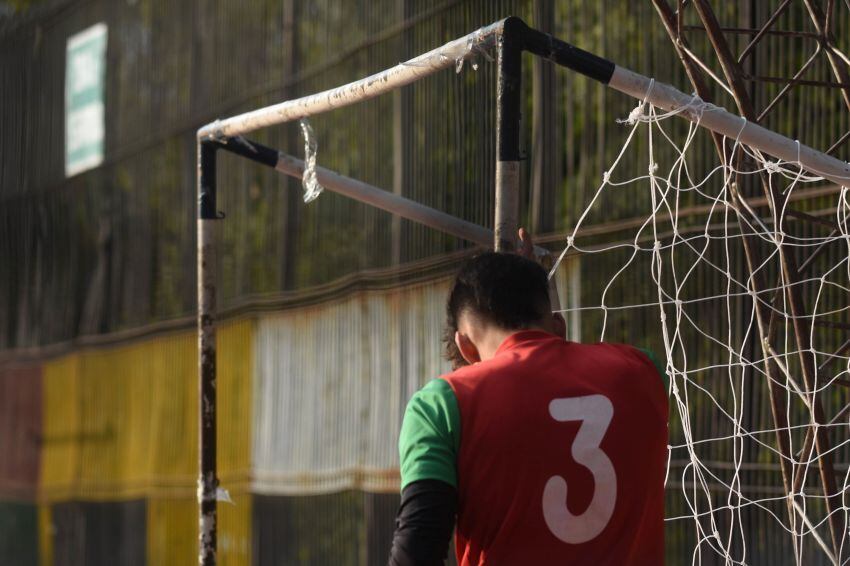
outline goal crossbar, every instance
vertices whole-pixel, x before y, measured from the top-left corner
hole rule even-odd
[[[343,175],[318,165],[315,169],[318,182],[328,190],[459,238],[484,246],[491,246],[494,236],[492,230],[363,182]],[[251,140],[241,137],[230,139],[220,144],[222,149],[270,167],[283,174],[298,179],[302,178],[306,166],[304,161]]]
[[[426,53],[366,78],[314,94],[273,105],[207,124],[197,131],[198,142],[220,140],[249,133],[264,127],[282,124],[367,100],[412,83],[491,49],[503,40],[505,30],[514,30],[511,35],[519,39],[519,48],[585,75],[637,100],[643,100],[667,111],[681,111],[682,116],[711,131],[738,141],[789,163],[797,163],[804,169],[843,186],[850,184],[850,164],[828,155],[804,144],[753,123],[720,107],[705,103],[697,97],[613,63],[540,31],[530,28],[516,18],[509,18],[484,27]]]
[[[492,230],[380,188],[317,165],[315,169],[318,182],[326,189],[330,191],[461,239],[486,247],[492,246],[495,234]],[[220,143],[222,149],[272,168],[284,175],[299,179],[303,177],[306,166],[305,161],[241,136]],[[550,251],[535,244],[534,253],[539,258],[550,255]]]
[[[319,181],[331,190],[476,243],[492,243],[497,250],[514,250],[519,211],[520,159],[521,54],[526,51],[584,75],[643,102],[677,114],[701,126],[845,187],[850,186],[850,165],[792,139],[749,122],[732,113],[642,75],[527,26],[521,19],[510,17],[484,27],[408,61],[347,85],[212,122],[197,131],[198,179],[198,326],[199,348],[199,468],[198,495],[200,523],[199,563],[208,566],[216,564],[216,506],[218,483],[216,468],[216,226],[222,217],[216,207],[216,150],[224,149],[270,166],[287,175],[300,176],[305,165],[299,160],[241,137],[260,128],[281,124],[354,104],[386,93],[480,55],[486,56],[495,49],[497,70],[496,107],[495,219],[493,231],[322,168],[316,168]],[[263,148],[253,153],[245,148]]]

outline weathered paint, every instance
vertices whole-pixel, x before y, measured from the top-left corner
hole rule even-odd
[[[502,32],[497,40],[496,145],[497,160],[495,174],[495,192],[494,247],[496,251],[512,251],[516,249],[519,211],[520,170],[519,161],[520,117],[521,95],[521,58],[523,47],[522,35],[526,27],[522,21],[511,16],[505,20]]]
[[[253,319],[224,323],[219,326],[217,334],[218,349],[220,356],[217,363],[218,405],[217,434],[218,439],[217,460],[219,478],[222,486],[231,491],[238,491],[249,486],[251,471],[251,439],[252,433],[254,345],[256,333],[256,323]]]
[[[519,209],[519,195],[520,165],[518,161],[497,161],[496,166],[495,180],[496,184],[496,204],[495,217],[494,248],[498,251],[512,251],[516,249]]]
[[[198,140],[212,140],[241,135],[260,128],[295,120],[370,99],[452,66],[474,55],[475,51],[485,49],[492,45],[497,34],[501,32],[502,22],[496,22],[405,62],[360,80],[329,90],[263,108],[223,120],[218,120],[203,127],[198,133]]]
[[[43,369],[42,453],[39,480],[39,495],[45,501],[53,501],[67,499],[78,493],[79,483],[80,457],[79,435],[81,423],[80,383],[80,356],[75,353],[46,362]]]
[[[0,369],[0,455],[0,497],[31,501],[35,494],[39,468],[40,446],[42,430],[41,416],[42,406],[42,381],[41,368],[36,365]]]
[[[216,325],[215,321],[216,311],[216,218],[198,218],[197,255],[198,283],[198,384],[199,406],[198,464],[199,554],[198,561],[203,566],[214,566],[216,562],[217,534],[217,509],[216,494],[218,479],[216,474],[217,424]],[[198,207],[203,217],[205,186],[204,179],[209,180],[211,199],[215,202],[215,171],[214,150],[203,144],[199,144],[199,192],[202,199]],[[216,208],[212,205],[213,214]]]
[[[77,412],[78,418],[70,423],[54,422],[54,414],[47,415],[52,436],[46,435],[47,446],[56,445],[64,452],[78,451],[69,493],[44,493],[52,501],[71,497],[98,500],[138,498],[158,489],[176,489],[191,483],[192,403],[193,348],[190,334],[186,334],[168,336],[116,348],[86,351],[79,355],[76,380],[66,375],[68,382],[76,381],[76,392],[66,402],[76,404],[77,408],[63,408],[63,412]]]
[[[449,282],[445,279],[432,283],[394,290],[357,294],[340,301],[290,311],[260,320],[257,328],[254,409],[254,486],[257,493],[278,494],[326,493],[347,488],[391,493],[398,490],[398,431],[407,400],[423,384],[449,369],[441,354],[445,298]]]
[[[168,495],[191,497],[195,492],[197,465],[198,402],[195,337],[190,331],[112,348],[83,351],[48,362],[44,366],[44,404],[40,496],[45,503],[70,499],[109,500]],[[254,324],[249,321],[224,323],[219,333],[223,361],[220,380],[222,390],[221,411],[227,418],[220,422],[221,446],[219,461],[226,488],[235,489],[247,484],[250,468],[251,386]]]

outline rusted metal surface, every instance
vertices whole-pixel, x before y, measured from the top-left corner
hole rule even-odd
[[[205,144],[198,144],[199,169],[198,174],[199,216],[197,223],[198,321],[199,385],[199,470],[198,483],[199,527],[199,562],[201,566],[214,566],[216,562],[217,534],[217,504],[216,497],[218,485],[216,470],[216,426],[217,420],[216,377],[216,247],[217,215],[215,195],[215,148]]]
[[[688,45],[686,39],[681,36],[681,23],[682,11],[681,7],[675,14],[666,0],[652,0],[654,5],[673,44],[677,54],[696,93],[701,99],[707,102],[712,102],[713,98],[700,69],[687,54]],[[712,137],[718,156],[725,159],[725,152],[723,148],[722,138],[719,134],[712,132]]]
[[[755,36],[740,53],[737,60],[739,64],[750,54],[758,42],[763,38],[765,34],[771,32],[771,28],[776,21],[782,14],[790,4],[792,0],[783,0],[783,2],[775,9],[773,13],[758,31]]]
[[[743,80],[743,74],[724,37],[713,10],[706,0],[693,0],[693,4],[697,11],[705,27],[712,45],[717,53],[717,57],[726,77],[736,103],[742,115],[751,120],[755,118],[752,103],[746,93],[746,86]]]
[[[790,92],[792,88],[802,83],[801,77],[811,66],[816,60],[820,52],[820,46],[818,46],[812,54],[790,80],[784,81],[787,83],[774,98],[758,115],[755,119],[758,123],[767,116],[774,107]]]
[[[841,90],[846,106],[850,111],[850,58],[838,49],[835,38],[829,26],[829,19],[832,13],[832,1],[828,2],[830,8],[826,14],[822,11],[820,4],[817,0],[803,0],[819,36],[820,45],[824,45],[824,51],[837,81],[843,85]]]
[[[494,247],[496,251],[512,251],[516,249],[519,209],[520,171],[519,154],[521,83],[521,60],[523,45],[519,35],[525,25],[515,18],[509,18],[498,37],[496,62],[497,66],[496,117],[495,131],[497,160],[495,174],[495,200]]]
[[[496,251],[512,251],[516,249],[516,236],[518,228],[519,184],[520,163],[516,161],[509,162],[500,160],[496,165],[496,209],[494,247]]]

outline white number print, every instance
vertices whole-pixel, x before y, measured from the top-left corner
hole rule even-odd
[[[613,405],[607,397],[598,395],[553,399],[549,406],[550,415],[557,421],[582,421],[571,450],[573,459],[592,473],[595,485],[592,500],[585,512],[578,515],[572,514],[567,507],[567,482],[562,476],[552,476],[545,485],[542,501],[545,522],[553,534],[564,543],[577,544],[588,542],[600,534],[609,522],[614,510],[617,492],[617,482],[615,470],[610,459],[599,447],[613,417]]]

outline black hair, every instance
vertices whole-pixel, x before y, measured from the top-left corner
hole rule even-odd
[[[457,273],[447,301],[447,326],[445,335],[447,355],[451,360],[454,350],[451,345],[460,314],[466,310],[506,330],[521,330],[539,322],[551,311],[547,275],[544,269],[534,261],[512,253],[485,252],[466,261]]]
[[[453,327],[451,322],[447,322],[443,332],[444,352],[444,356],[446,360],[450,362],[452,370],[456,370],[469,364],[463,357],[455,342],[455,332],[457,331],[456,324]]]

